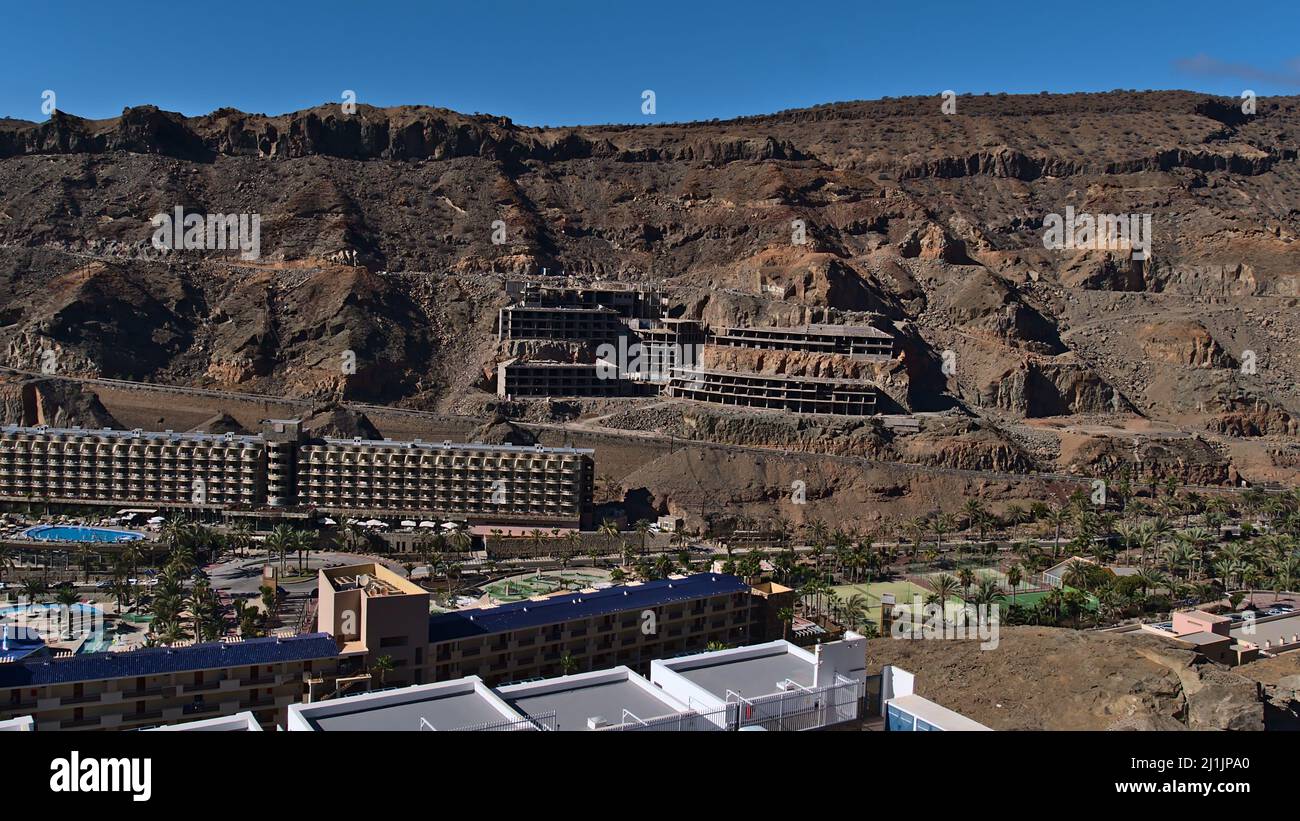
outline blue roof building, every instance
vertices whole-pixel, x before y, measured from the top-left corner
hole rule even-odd
[[[339,652],[332,637],[324,632],[283,638],[262,638],[233,642],[211,642],[179,647],[160,647],[121,652],[106,652],[57,657],[50,656],[0,663],[0,689],[161,675],[225,668],[335,658]]]
[[[728,594],[749,593],[750,586],[736,576],[712,573],[699,573],[694,575],[612,587],[592,592],[577,592],[555,595],[542,600],[527,600],[484,609],[459,611],[431,616],[429,624],[429,644],[465,638],[508,632],[635,610],[640,611],[674,603]]]

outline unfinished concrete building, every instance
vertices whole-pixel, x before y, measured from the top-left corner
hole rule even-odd
[[[502,399],[553,397],[574,398],[628,396],[643,393],[645,389],[633,381],[621,378],[616,364],[604,361],[593,363],[572,363],[545,361],[522,361],[511,359],[498,364],[497,393]]]
[[[875,414],[879,390],[871,383],[863,380],[834,379],[687,368],[676,368],[667,389],[670,396],[723,405],[802,413],[865,416]]]
[[[627,328],[616,311],[602,307],[576,307],[530,304],[513,304],[500,309],[498,321],[498,341],[509,339],[536,339],[566,341],[609,341],[627,334]]]
[[[533,281],[506,281],[505,288],[506,295],[514,301],[530,305],[543,306],[606,308],[625,318],[657,318],[662,314],[663,300],[660,290],[652,285],[629,288],[560,285]]]
[[[636,358],[629,361],[629,378],[663,384],[669,381],[672,369],[679,366],[690,367],[699,364],[701,352],[706,336],[703,326],[697,321],[681,319],[632,321],[631,326],[636,338]]]
[[[810,324],[802,327],[732,327],[723,329],[711,337],[710,343],[721,346],[776,350],[788,350],[841,355],[856,359],[890,359],[893,355],[893,336],[874,327],[820,324]]]

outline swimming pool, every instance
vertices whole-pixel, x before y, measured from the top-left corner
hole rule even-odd
[[[80,602],[66,607],[56,603],[31,603],[0,606],[0,623],[3,623],[10,638],[29,640],[38,637],[44,642],[68,640],[78,638],[85,639],[75,652],[82,654],[105,651],[112,643],[112,639],[106,634],[103,610],[96,605]]]
[[[78,542],[115,543],[142,540],[144,535],[136,532],[116,529],[76,526],[40,525],[28,529],[23,532],[24,536],[33,540]]]

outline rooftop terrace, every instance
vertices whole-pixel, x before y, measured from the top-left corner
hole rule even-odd
[[[466,610],[432,616],[429,625],[429,642],[433,643],[558,623],[579,618],[587,618],[630,610],[641,610],[671,603],[722,594],[746,592],[749,588],[744,581],[734,576],[700,572],[693,575],[612,587],[601,590],[562,594],[539,601],[531,599],[490,608]]]

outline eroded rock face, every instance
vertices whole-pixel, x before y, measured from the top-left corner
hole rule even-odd
[[[334,404],[328,404],[312,409],[303,419],[303,430],[311,436],[347,439],[358,438],[376,440],[381,438],[379,431],[365,415]]]
[[[1188,484],[1211,485],[1234,481],[1238,474],[1227,459],[1202,439],[1194,438],[1163,439],[1144,442],[1135,453],[1133,444],[1121,439],[1105,437],[1093,437],[1082,441],[1074,451],[1062,460],[1059,468],[1065,472],[1082,475],[1111,476],[1127,471],[1134,479],[1155,480],[1172,476]]]
[[[511,422],[503,415],[496,414],[491,420],[473,431],[467,439],[472,442],[488,444],[505,444],[523,446],[530,446],[538,443],[538,439],[534,433]]]
[[[1020,363],[1018,367],[999,375],[985,386],[977,398],[977,405],[1012,411],[1030,417],[1041,417],[1088,413],[1119,413],[1131,410],[1131,405],[1114,387],[1106,383],[1100,375],[1080,363],[1028,360]]]
[[[22,425],[48,425],[52,427],[117,428],[121,426],[95,394],[72,382],[53,379],[33,379],[0,382],[0,423]]]
[[[1257,684],[1225,670],[1207,669],[1200,674],[1201,687],[1188,693],[1188,725],[1190,729],[1210,729],[1263,731],[1264,727],[1264,704]]]
[[[1300,366],[1291,354],[1300,335],[1300,218],[1294,210],[1300,106],[1294,98],[1272,97],[1250,118],[1206,94],[1164,93],[959,97],[960,117],[938,119],[932,97],[840,104],[723,122],[625,127],[523,128],[505,119],[423,107],[370,108],[347,115],[335,104],[272,117],[226,109],[190,119],[145,105],[100,122],[61,113],[45,123],[0,122],[0,347],[4,363],[38,372],[43,352],[56,352],[62,373],[123,377],[323,399],[351,398],[437,408],[484,399],[498,355],[491,322],[502,302],[499,274],[553,273],[661,285],[675,315],[717,325],[879,321],[897,330],[900,368],[875,373],[899,410],[940,411],[960,407],[996,418],[1139,414],[1218,437],[1294,437]],[[219,250],[160,254],[151,247],[151,217],[179,206],[191,211],[259,214],[262,258],[251,263]],[[1045,249],[1044,219],[1069,207],[1093,214],[1153,214],[1152,255],[1140,261],[1125,249]],[[825,369],[822,363],[767,358],[763,367]],[[1266,365],[1250,375],[1234,367],[1249,349]],[[948,451],[963,463],[988,462],[989,453]],[[506,224],[506,242],[493,242],[493,221]],[[956,373],[942,371],[944,353],[956,354]],[[1240,393],[1253,407],[1223,403]],[[990,458],[1014,465],[1014,453]]]
[[[1144,353],[1151,359],[1171,364],[1199,368],[1234,368],[1238,364],[1223,348],[1200,322],[1193,320],[1178,320],[1148,324],[1141,329],[1140,342]]]
[[[1283,436],[1294,437],[1300,434],[1300,420],[1283,408],[1273,406],[1267,402],[1252,403],[1246,400],[1233,402],[1231,408],[1226,411],[1211,417],[1207,420],[1206,427],[1210,431],[1234,437]]]

